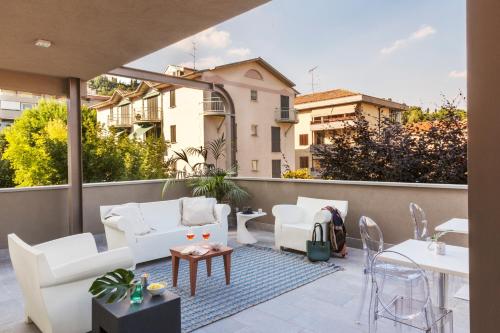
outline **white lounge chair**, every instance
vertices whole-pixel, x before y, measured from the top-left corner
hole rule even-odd
[[[76,333],[87,332],[91,330],[91,295],[88,290],[94,280],[108,272],[118,268],[130,268],[134,266],[133,256],[130,248],[122,248],[98,253],[94,238],[89,232],[66,237],[33,246],[27,244],[14,234],[8,234],[8,245],[12,264],[24,298],[26,319],[33,321],[43,333]]]
[[[343,219],[345,220],[348,208],[348,201],[318,199],[305,197],[298,197],[296,205],[275,205],[271,211],[275,217],[275,244],[277,248],[286,248],[293,249],[304,252],[306,251],[306,241],[311,239],[314,225],[316,223],[321,223],[323,227],[324,232],[323,239],[327,240],[327,224],[331,219],[331,212],[321,209],[327,206],[331,206],[337,208],[340,212]]]

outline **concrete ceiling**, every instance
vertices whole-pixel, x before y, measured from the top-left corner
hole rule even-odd
[[[2,0],[0,4],[0,69],[62,77],[75,77],[87,80],[139,58],[262,4],[270,0],[97,0]],[[50,40],[54,44],[49,48],[43,48],[33,45],[36,39]]]

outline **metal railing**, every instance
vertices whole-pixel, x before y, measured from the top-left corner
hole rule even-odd
[[[209,98],[205,98],[203,101],[203,110],[204,114],[209,114],[207,115],[214,114],[222,114],[226,112],[223,100],[219,97],[213,97]]]
[[[354,120],[356,116],[352,115],[349,115],[344,114],[340,115],[333,115],[317,117],[320,119],[313,119],[310,124],[322,124],[336,122]]]
[[[275,111],[275,120],[278,122],[297,123],[298,121],[297,114],[297,110],[292,108],[276,108]]]
[[[108,126],[123,127],[130,127],[132,124],[132,117],[129,115],[109,115],[108,118]]]
[[[144,108],[135,108],[133,114],[133,121],[136,122],[160,122],[162,119],[162,109],[159,107],[153,109],[149,109],[146,107],[142,107]]]

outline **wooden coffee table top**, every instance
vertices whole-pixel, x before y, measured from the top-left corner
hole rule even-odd
[[[170,251],[172,255],[186,260],[196,260],[194,261],[204,260],[209,258],[231,254],[233,252],[233,248],[226,246],[221,246],[220,251],[209,250],[206,254],[202,255],[192,255],[190,254],[186,255],[181,253],[181,251],[190,246],[198,246],[202,247],[202,244],[193,244],[191,245],[179,246],[171,248]]]

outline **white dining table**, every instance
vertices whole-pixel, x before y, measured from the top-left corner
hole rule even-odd
[[[435,231],[442,232],[450,232],[462,234],[468,234],[469,232],[468,223],[468,219],[460,218],[453,218],[439,225],[435,228]]]
[[[435,254],[435,252],[429,249],[429,243],[425,241],[410,239],[399,244],[392,246],[388,250],[402,254],[410,258],[422,268],[422,269],[439,273],[438,290],[438,303],[440,308],[447,308],[448,275],[453,275],[461,277],[468,278],[469,274],[469,253],[468,248],[450,245],[446,245],[446,255],[441,255]],[[408,260],[389,252],[380,254],[379,259],[395,264],[406,266],[411,265]]]

